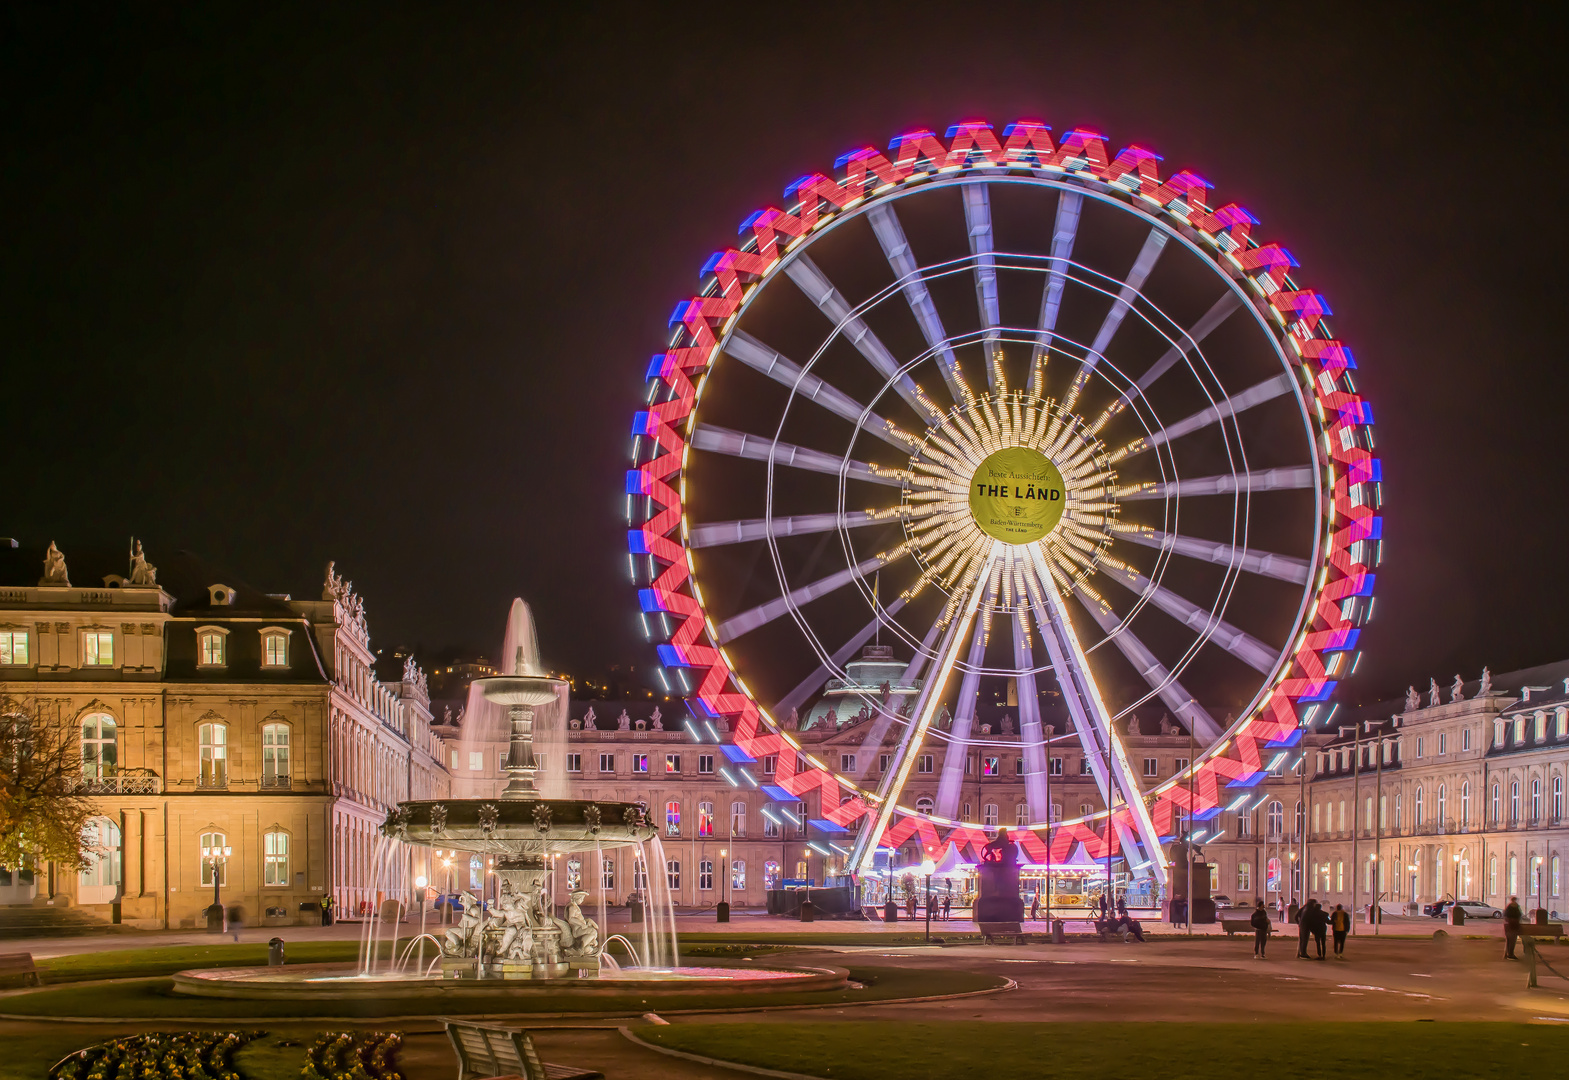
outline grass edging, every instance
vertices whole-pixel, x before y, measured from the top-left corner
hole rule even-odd
[[[711,1058],[688,1052],[665,1047],[647,1041],[639,1037],[627,1026],[623,1025],[617,1029],[623,1037],[637,1045],[664,1055],[717,1067],[786,1080],[823,1080],[823,1078],[807,1074],[769,1069],[737,1062]]]

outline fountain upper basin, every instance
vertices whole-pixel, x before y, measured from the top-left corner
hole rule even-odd
[[[548,677],[519,674],[488,677],[473,680],[484,699],[504,705],[540,706],[556,701],[559,689],[568,685],[562,680]]]
[[[543,851],[574,852],[639,843],[657,835],[643,804],[579,800],[503,799],[410,802],[400,803],[383,827],[386,833],[408,842],[435,847],[458,847],[471,851],[505,855]]]

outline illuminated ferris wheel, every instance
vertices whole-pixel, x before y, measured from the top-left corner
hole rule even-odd
[[[1380,552],[1380,470],[1350,351],[1331,336],[1324,299],[1295,280],[1290,252],[1254,237],[1257,220],[1188,170],[1162,178],[1157,154],[1136,145],[1111,154],[1104,135],[1080,127],[1055,139],[1043,123],[968,123],[843,154],[834,177],[809,173],[785,189],[785,204],[746,217],[738,244],[704,264],[699,293],[676,307],[668,348],[654,358],[627,485],[633,574],[667,674],[698,716],[729,719],[739,763],[777,754],[780,796],[820,792],[824,824],[853,835],[852,870],[880,843],[985,843],[988,822],[965,820],[958,801],[966,748],[995,742],[976,720],[978,703],[1008,685],[1016,694],[1027,819],[1017,839],[1035,860],[1123,855],[1138,874],[1165,879],[1159,848],[1182,822],[1244,807],[1352,666]],[[1144,789],[1122,746],[1123,721],[1145,705],[1174,714],[1203,748],[1189,774]],[[826,762],[804,752],[790,718],[809,713],[829,687],[857,696],[865,751]],[[1067,737],[1079,745],[1110,810],[1058,823],[1049,821],[1049,746]],[[905,668],[881,687],[856,686],[846,667],[873,638],[891,646]],[[917,807],[904,797],[920,748],[950,743],[933,802]],[[1043,718],[1043,692],[1068,722],[1058,735]]]

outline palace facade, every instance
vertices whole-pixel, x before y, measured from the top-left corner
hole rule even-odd
[[[141,554],[78,553],[68,560],[51,546],[40,576],[39,552],[0,545],[0,702],[80,735],[83,773],[76,786],[101,811],[87,829],[88,869],[67,871],[54,866],[0,868],[0,903],[73,904],[101,917],[149,928],[201,926],[215,893],[249,923],[278,924],[319,921],[321,898],[330,893],[341,914],[377,902],[387,860],[430,869],[428,852],[377,847],[378,827],[398,800],[448,797],[451,780],[431,728],[426,679],[411,658],[389,673],[371,649],[363,603],[330,566],[319,600],[258,592],[232,575],[182,551],[153,567]]]

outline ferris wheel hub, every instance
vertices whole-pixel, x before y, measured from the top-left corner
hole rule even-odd
[[[1041,451],[1029,446],[1011,446],[989,454],[971,476],[968,498],[969,510],[977,527],[988,536],[1008,544],[1023,545],[1042,539],[1060,523],[1065,505],[1063,476],[1057,466]]]

